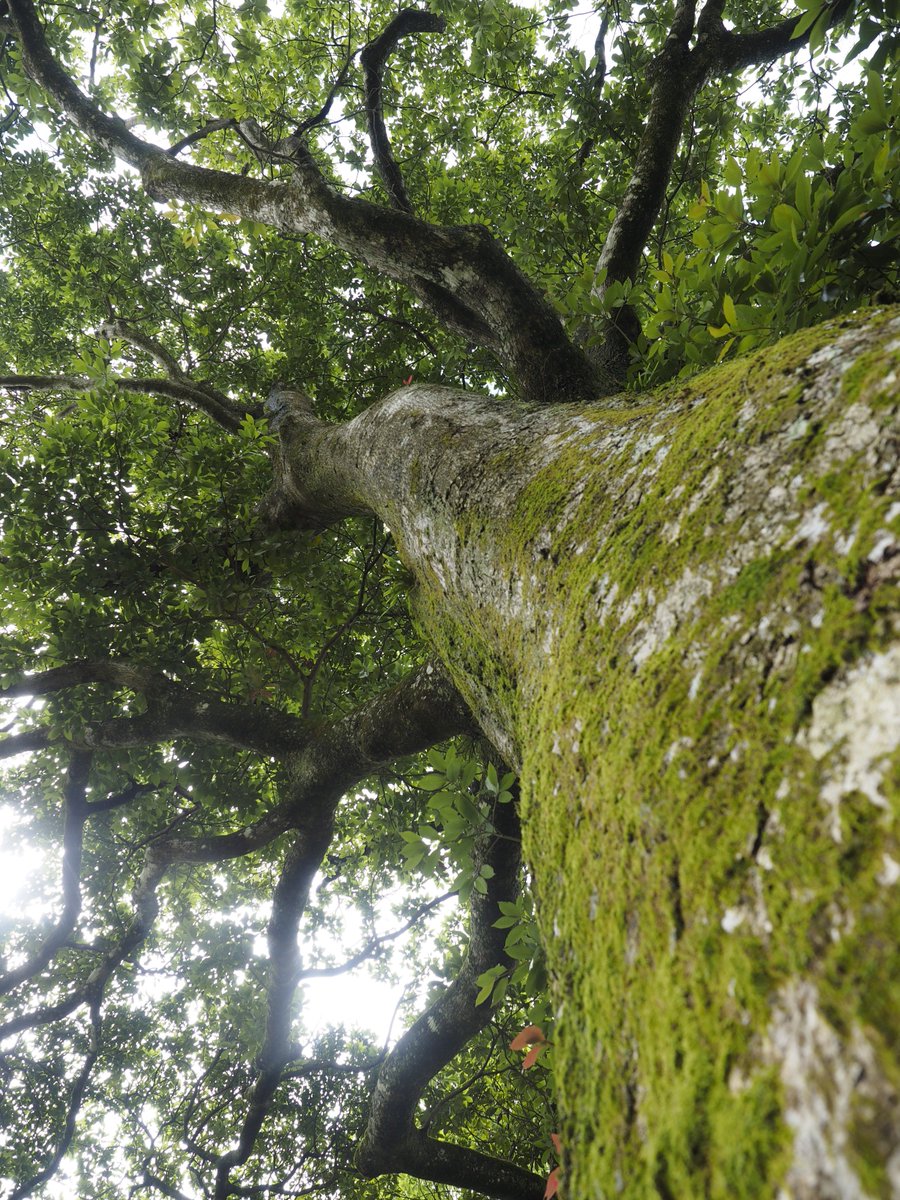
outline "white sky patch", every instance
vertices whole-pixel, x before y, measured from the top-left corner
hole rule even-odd
[[[11,835],[17,821],[15,812],[10,804],[0,805],[0,931],[7,927],[9,922],[23,918],[38,919],[45,913],[42,905],[36,912],[35,906],[25,903],[29,880],[36,875],[53,869],[42,852],[33,847],[14,844]]]
[[[303,997],[302,1008],[303,1024],[310,1033],[325,1030],[328,1026],[343,1025],[348,1029],[361,1029],[370,1033],[376,1046],[381,1046],[390,1038],[393,1043],[403,1028],[397,1017],[397,1010],[409,988],[409,983],[394,983],[373,978],[366,968],[359,968],[345,975],[311,980],[302,986]]]

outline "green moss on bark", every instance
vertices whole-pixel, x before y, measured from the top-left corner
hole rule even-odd
[[[506,604],[449,608],[440,590],[419,579],[418,619],[462,688],[509,733],[523,764],[525,851],[533,867],[559,1015],[555,1056],[567,1159],[565,1192],[572,1197],[774,1197],[785,1181],[797,1198],[840,1194],[840,1183],[823,1176],[807,1186],[796,1156],[823,1145],[863,1194],[883,1195],[886,1161],[896,1152],[900,993],[897,791],[883,755],[862,766],[845,747],[840,718],[827,722],[828,705],[864,705],[875,665],[896,636],[899,503],[890,497],[900,335],[894,311],[803,332],[775,347],[659,393],[641,407],[562,410],[553,448],[536,467],[533,445],[504,445],[490,461],[499,478],[524,477],[502,529],[477,510],[461,518],[460,542],[479,560],[490,561]],[[852,1113],[840,1054],[870,1079]],[[808,1047],[793,1044],[806,1026],[818,1031]],[[823,1107],[834,1121],[818,1129],[812,1114]]]

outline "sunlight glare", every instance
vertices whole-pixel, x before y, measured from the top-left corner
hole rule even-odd
[[[28,882],[36,872],[46,869],[45,857],[37,848],[12,843],[10,835],[16,824],[16,814],[10,805],[1,805],[0,810],[0,922],[5,923],[10,919],[34,915],[22,906]]]

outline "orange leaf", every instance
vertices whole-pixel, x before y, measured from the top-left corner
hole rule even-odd
[[[514,1051],[523,1049],[527,1046],[537,1043],[542,1044],[546,1042],[545,1036],[541,1028],[535,1025],[529,1025],[524,1028],[512,1041],[509,1048]]]
[[[559,1186],[559,1168],[554,1168],[549,1175],[546,1184],[544,1195],[544,1200],[550,1200],[557,1193]]]
[[[529,1050],[524,1059],[522,1065],[524,1070],[528,1069],[534,1065],[546,1046],[546,1042],[541,1042],[536,1044]]]
[[[562,1153],[562,1148],[561,1141],[558,1134],[554,1133],[550,1133],[550,1138],[556,1153],[559,1157]]]

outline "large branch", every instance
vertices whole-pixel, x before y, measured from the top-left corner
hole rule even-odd
[[[91,140],[111,153],[139,169],[164,152],[134,135],[124,120],[104,113],[85,96],[56,61],[48,45],[31,0],[6,0],[6,7],[16,32],[24,69]]]
[[[603,382],[580,349],[570,342],[554,310],[483,226],[433,226],[410,215],[341,194],[322,174],[307,151],[297,152],[290,180],[260,180],[180,162],[161,149],[136,137],[120,119],[103,115],[54,61],[30,0],[7,0],[27,72],[48,93],[86,135],[140,170],[147,192],[156,200],[182,200],[212,211],[235,214],[291,234],[312,233],[409,288],[447,327],[495,354],[523,394],[540,403],[596,397]]]
[[[723,76],[751,65],[766,63],[804,47],[811,31],[794,39],[797,17],[751,33],[738,34],[726,29],[722,20],[723,0],[708,0],[695,24],[694,0],[680,0],[667,39],[650,67],[652,83],[649,109],[629,182],[607,234],[597,266],[598,275],[604,273],[597,289],[601,297],[611,283],[637,279],[645,248],[662,207],[688,112],[696,94],[709,79]],[[611,318],[604,342],[594,356],[600,366],[621,375],[626,361],[628,346],[640,330],[634,312],[627,305]],[[832,6],[830,25],[841,19],[853,8],[853,0],[840,0]],[[579,332],[579,341],[588,338],[590,331],[586,324]]]
[[[596,375],[580,351],[570,343],[554,311],[484,226],[435,226],[409,215],[340,194],[306,155],[288,181],[265,181],[191,166],[168,159],[154,162],[142,175],[149,193],[157,200],[180,199],[214,211],[234,213],[290,234],[312,233],[404,285],[452,331],[492,352],[530,399],[549,402],[594,397],[599,389]]]
[[[492,830],[481,836],[480,856],[476,856],[475,871],[484,862],[495,870],[484,895],[473,889],[470,904],[470,939],[459,974],[429,1009],[413,1023],[381,1065],[373,1094],[367,1131],[357,1153],[357,1166],[366,1177],[399,1172],[460,1188],[467,1188],[501,1200],[541,1200],[545,1180],[518,1166],[465,1147],[435,1139],[414,1122],[426,1084],[491,1020],[491,1004],[475,1005],[478,976],[500,963],[510,963],[505,951],[506,931],[494,927],[501,914],[498,903],[515,899],[518,889],[518,823],[514,804],[495,805]]]
[[[387,59],[403,37],[422,32],[442,32],[446,25],[443,18],[423,10],[403,9],[394,17],[380,36],[366,45],[362,52],[360,60],[365,72],[365,106],[370,143],[377,168],[394,208],[411,214],[413,209],[398,166],[393,157],[383,112],[383,73]]]
[[[145,378],[109,375],[102,381],[79,375],[37,375],[18,374],[0,376],[0,388],[8,391],[49,392],[87,392],[105,383],[126,394],[156,395],[168,400],[184,402],[202,411],[229,431],[234,432],[239,429],[246,415],[259,415],[256,410],[237,404],[208,386],[196,383],[186,378]]]
[[[597,268],[605,277],[599,288],[601,295],[610,283],[636,278],[643,251],[661,208],[687,114],[694,96],[703,81],[703,73],[690,47],[694,23],[693,4],[680,4],[670,33],[652,65],[652,84],[649,110],[628,184],[606,237]]]
[[[0,760],[47,747],[52,740],[49,731],[44,729],[34,729],[11,735],[0,740]]]
[[[261,823],[225,837],[169,840],[166,852],[171,861],[210,861],[213,855],[231,855],[243,843],[246,851],[262,832],[271,839],[279,826],[298,830],[275,890],[268,930],[269,972],[265,1037],[257,1060],[258,1070],[236,1147],[216,1159],[215,1199],[223,1200],[234,1191],[230,1173],[250,1158],[287,1066],[296,1057],[291,1035],[293,997],[302,975],[297,938],[298,925],[307,904],[310,886],[330,842],[334,813],[344,792],[379,764],[414,753],[469,727],[469,715],[454,688],[436,667],[427,663],[398,684],[320,734],[308,748],[285,759],[284,801]]]
[[[805,47],[809,43],[816,21],[797,37],[796,32],[798,16],[789,17],[774,25],[746,33],[738,33],[726,29],[721,20],[722,4],[715,0],[709,0],[698,23],[698,32],[702,35],[711,34],[710,43],[707,52],[712,60],[710,74],[721,75],[744,69],[748,67],[765,65]],[[855,0],[829,0],[823,10],[826,30],[832,28],[847,17],[855,8]]]
[[[110,719],[84,730],[83,743],[92,748],[124,747],[156,744],[182,737],[222,743],[268,755],[283,755],[305,744],[309,737],[306,723],[270,705],[258,702],[251,704],[225,700],[172,679],[161,672],[122,659],[100,659],[79,661],[24,677],[0,691],[0,698],[51,694],[82,685],[96,683],[132,690],[147,698],[148,711],[136,717]]]

